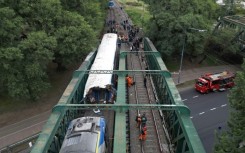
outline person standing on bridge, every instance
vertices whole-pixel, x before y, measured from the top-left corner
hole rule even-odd
[[[147,80],[146,75],[144,78],[144,86],[146,89]]]
[[[144,112],[141,118],[141,126],[144,127],[146,126],[147,118],[145,114]]]
[[[131,76],[127,76],[126,79],[128,87],[130,87],[136,83],[134,82],[132,77]]]
[[[141,128],[141,132],[139,138],[139,140],[145,141],[146,139],[147,134],[147,130],[146,126],[145,126]]]
[[[141,124],[141,115],[139,113],[136,117],[135,121],[137,122],[137,128],[139,128]]]

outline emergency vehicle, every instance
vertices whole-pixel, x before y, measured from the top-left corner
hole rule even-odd
[[[211,91],[223,91],[234,86],[234,82],[235,74],[227,71],[222,71],[224,72],[217,73],[211,74],[213,73],[208,73],[204,75],[197,79],[195,86],[195,89],[201,93],[209,93]]]

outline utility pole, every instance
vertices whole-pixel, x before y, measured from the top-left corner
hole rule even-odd
[[[179,85],[180,81],[182,68],[183,60],[184,52],[187,39],[187,34],[185,29],[184,32],[184,36],[183,45],[181,53],[181,58],[179,70],[178,78],[178,82],[177,82]],[[208,30],[200,29],[192,28],[188,28],[189,30],[193,30],[199,32],[205,32]]]
[[[181,59],[179,71],[178,78],[178,85],[180,83],[180,79],[182,67],[183,59],[184,54],[185,44],[187,37],[186,32],[185,34],[183,44],[181,55]]]

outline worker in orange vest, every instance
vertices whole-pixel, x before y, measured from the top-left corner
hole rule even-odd
[[[147,133],[147,129],[145,125],[143,128],[142,126],[141,132],[139,138],[139,140],[145,141],[146,139]]]
[[[133,78],[129,76],[127,76],[126,79],[128,87],[132,87],[130,86],[135,84],[135,82],[133,80]]]

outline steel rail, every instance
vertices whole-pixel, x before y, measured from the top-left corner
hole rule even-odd
[[[138,95],[137,89],[137,85],[135,83],[134,88],[135,95],[136,103],[137,104],[139,104]],[[131,69],[134,69],[133,60],[132,56],[134,55],[130,54],[128,55],[130,55],[130,59]],[[141,152],[144,153],[144,150],[142,142],[141,143]],[[140,110],[138,108],[137,111],[137,115],[140,114]],[[141,133],[141,127],[142,129],[141,124],[139,128],[139,129]],[[133,78],[134,80],[135,82],[135,74]]]
[[[164,120],[164,113],[163,115],[162,111],[159,110],[159,113],[162,118],[162,127],[165,134],[166,138],[168,142],[168,148],[171,153],[173,152],[173,150],[171,146],[171,140],[169,134],[167,130],[165,121]],[[149,74],[150,84],[152,88],[154,94],[155,100],[156,98],[156,103],[160,102],[159,101],[157,94],[157,92],[154,85],[151,75],[152,74]],[[144,56],[145,58],[146,53],[148,56],[149,52],[153,52],[151,51],[147,51],[147,53],[144,52],[140,53],[145,55]],[[144,60],[146,66],[149,67],[146,58],[145,61]],[[162,152],[163,152],[162,148],[162,144],[161,147]]]
[[[160,149],[161,152],[163,153],[163,149],[161,143],[161,139],[160,139],[158,127],[156,123],[156,118],[155,114],[153,110],[151,110],[152,115],[153,117],[154,123],[155,127],[154,125],[156,132],[158,141],[158,145]],[[143,69],[143,67],[142,64],[143,66],[142,59],[141,61],[142,57],[142,54],[144,54],[142,51],[141,55],[140,53],[138,57],[140,62],[141,69]],[[152,104],[152,100],[150,99],[153,97],[150,96],[150,92],[147,87],[146,85],[146,89],[148,94],[146,95],[148,95],[149,103]],[[150,82],[150,85],[153,86],[151,83],[153,82]],[[144,77],[147,77],[146,73]],[[146,62],[145,64],[147,64]],[[140,58],[141,57],[141,59]]]

